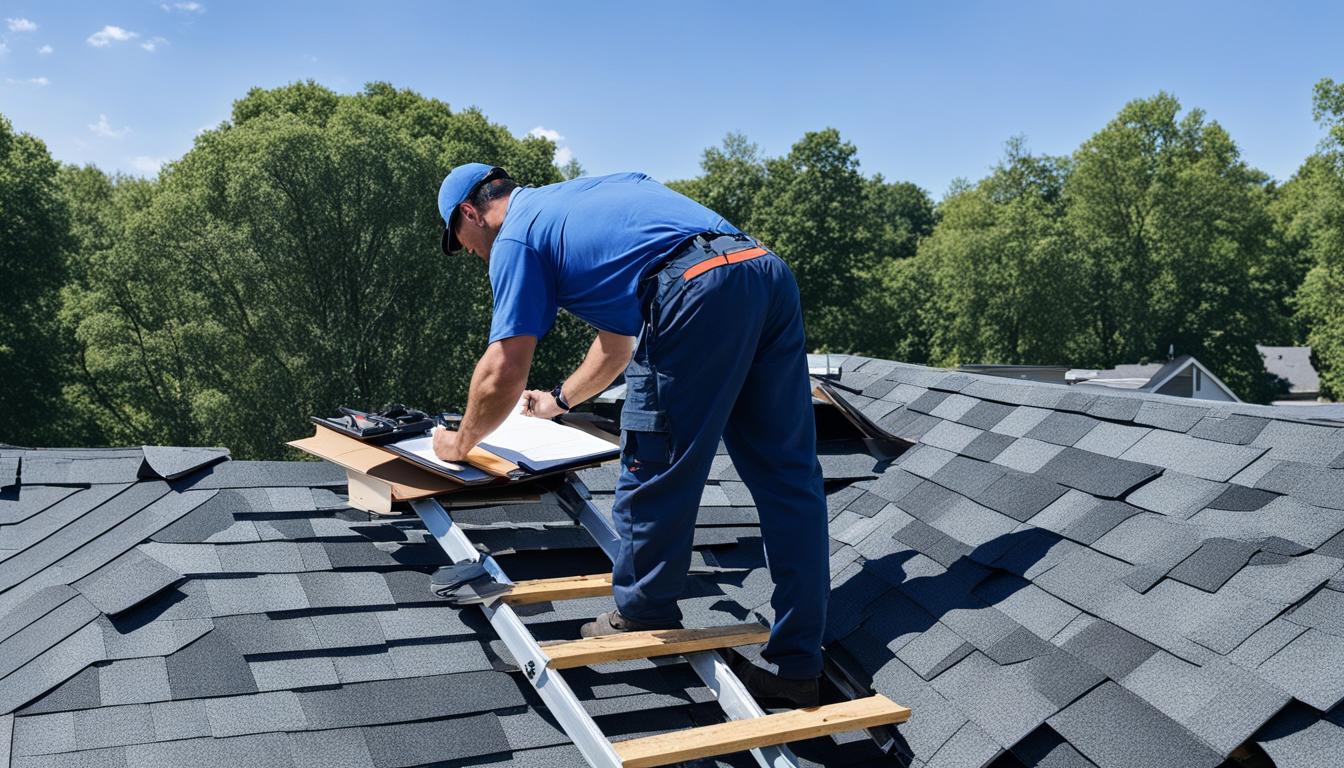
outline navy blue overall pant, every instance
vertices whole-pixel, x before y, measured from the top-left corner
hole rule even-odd
[[[626,397],[622,414],[622,453],[613,516],[622,544],[613,570],[615,602],[622,616],[644,623],[676,622],[682,617],[675,601],[684,593],[699,502],[720,438],[757,505],[768,568],[775,587],[771,603],[776,618],[763,656],[782,677],[816,677],[822,669],[821,645],[829,590],[827,516],[822,476],[818,461],[798,288],[789,268],[774,253],[709,268],[695,267],[713,254],[756,245],[750,241],[721,237],[712,242],[693,239],[640,283],[646,323],[626,373]]]

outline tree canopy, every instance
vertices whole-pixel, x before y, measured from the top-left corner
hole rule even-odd
[[[472,366],[485,345],[491,303],[484,265],[478,259],[440,255],[436,190],[446,170],[467,160],[501,164],[523,183],[547,184],[584,173],[576,158],[557,168],[554,143],[540,136],[515,136],[482,114],[379,82],[350,95],[305,82],[247,92],[224,122],[198,136],[190,150],[150,181],[55,163],[41,141],[0,121],[0,401],[8,415],[0,440],[31,444],[222,443],[244,458],[283,456],[282,442],[304,432],[306,417],[344,404],[376,408],[395,400],[435,409],[462,407]],[[1277,394],[1254,345],[1311,343],[1327,394],[1344,391],[1344,86],[1327,78],[1315,87],[1314,112],[1324,134],[1320,147],[1281,185],[1247,164],[1224,127],[1166,93],[1134,100],[1067,156],[1035,155],[1021,137],[1008,140],[1002,159],[979,181],[958,181],[938,203],[915,184],[862,173],[858,149],[832,127],[806,133],[780,157],[767,156],[742,133],[704,151],[700,175],[668,184],[707,205],[778,252],[799,279],[810,348],[950,366],[965,363],[1063,364],[1094,368],[1164,358],[1170,350],[1195,355],[1244,398],[1264,402]],[[567,374],[586,348],[589,331],[564,314],[535,357],[532,385],[547,388]]]

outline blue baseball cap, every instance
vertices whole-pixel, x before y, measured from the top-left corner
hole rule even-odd
[[[461,249],[461,245],[453,234],[454,225],[459,205],[469,197],[479,184],[494,178],[507,178],[507,173],[501,168],[482,163],[467,163],[456,167],[446,176],[441,185],[438,196],[438,206],[445,224],[442,236],[441,247],[444,254],[449,255]]]

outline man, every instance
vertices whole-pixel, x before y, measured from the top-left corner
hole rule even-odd
[[[520,188],[502,169],[475,163],[456,167],[443,181],[439,195],[445,254],[464,248],[486,260],[495,301],[489,344],[472,377],[466,413],[457,432],[437,431],[434,447],[441,459],[458,460],[501,423],[525,394],[525,413],[550,419],[604,390],[625,369],[626,397],[621,417],[621,468],[612,516],[622,542],[613,569],[615,609],[582,627],[584,637],[678,626],[699,500],[721,437],[756,503],[772,582],[774,625],[762,655],[773,671],[739,662],[737,672],[764,707],[815,706],[829,583],[826,503],[817,456],[798,289],[786,264],[712,211],[637,172],[578,179],[537,188]],[[598,330],[579,369],[551,391],[523,391],[536,343],[548,331],[562,306]]]

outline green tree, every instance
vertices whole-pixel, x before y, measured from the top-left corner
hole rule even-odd
[[[1314,113],[1318,123],[1327,131],[1320,150],[1308,159],[1284,189],[1284,222],[1287,237],[1300,246],[1310,268],[1297,295],[1300,318],[1308,328],[1307,337],[1321,375],[1323,393],[1336,399],[1344,399],[1344,84],[1326,78],[1316,84],[1314,96]]]
[[[1087,316],[1098,346],[1096,360],[1103,365],[1164,356],[1171,345],[1202,360],[1244,399],[1262,400],[1268,396],[1262,362],[1253,345],[1283,335],[1287,320],[1273,311],[1276,298],[1265,294],[1271,283],[1254,279],[1274,253],[1268,177],[1246,165],[1228,134],[1197,109],[1183,114],[1175,97],[1163,94],[1131,102],[1105,127],[1077,150],[1065,188],[1071,234],[1087,265],[1089,303],[1079,309]]]
[[[766,166],[757,146],[740,133],[728,133],[720,147],[707,148],[701,158],[702,175],[686,181],[672,182],[668,185],[718,213],[740,229],[747,229],[752,224],[757,202],[766,181]]]
[[[81,402],[111,441],[228,445],[238,456],[283,456],[282,441],[302,433],[307,415],[333,411],[338,404],[378,407],[395,400],[434,408],[461,406],[472,366],[485,345],[490,297],[483,264],[468,257],[445,258],[438,251],[437,186],[450,166],[469,160],[503,164],[524,184],[558,181],[549,141],[516,138],[472,109],[454,113],[443,103],[376,83],[354,96],[337,95],[311,82],[255,91],[235,104],[232,120],[199,136],[186,156],[167,167],[146,206],[131,215],[111,247],[90,253],[85,284],[68,291],[66,316],[78,339],[87,373]],[[576,322],[560,323],[537,356],[536,378],[547,383],[576,362],[587,342]]]
[[[46,444],[55,437],[53,420],[60,417],[59,401],[66,371],[62,362],[67,345],[58,323],[59,290],[65,278],[67,253],[71,243],[68,211],[57,182],[58,167],[43,142],[26,133],[16,133],[7,119],[0,115],[0,372],[0,410],[5,414],[0,441],[21,444]]]
[[[925,313],[932,359],[943,366],[967,363],[1065,363],[1087,359],[1095,350],[1077,309],[1086,303],[1082,262],[1065,226],[1063,189],[1068,171],[1067,159],[1031,155],[1020,138],[1007,143],[1005,156],[986,179],[945,199],[940,206],[940,221],[934,234],[923,243],[917,263],[932,278]]]

